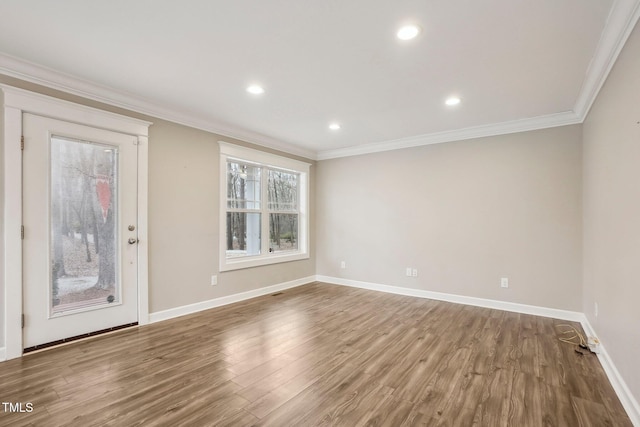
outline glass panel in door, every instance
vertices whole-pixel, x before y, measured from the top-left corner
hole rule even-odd
[[[120,302],[120,289],[118,243],[118,170],[118,147],[62,137],[51,136],[50,192],[50,255],[51,259],[50,280],[50,316],[56,316],[82,309],[96,308]]]

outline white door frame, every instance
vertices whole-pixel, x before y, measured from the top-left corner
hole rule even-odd
[[[21,236],[22,218],[22,155],[20,145],[22,133],[22,113],[29,113],[60,120],[137,136],[138,140],[138,219],[138,272],[137,276],[138,296],[138,323],[141,325],[149,323],[148,294],[148,130],[151,123],[65,101],[5,85],[0,85],[0,91],[3,96],[2,110],[4,174],[3,178],[4,206],[4,243],[3,252],[4,282],[3,315],[5,354],[5,359],[21,357],[23,352],[22,331],[22,312],[23,308],[22,289],[22,240]]]

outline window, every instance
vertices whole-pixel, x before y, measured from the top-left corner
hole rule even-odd
[[[220,193],[221,197],[220,234],[220,271],[224,271],[303,259],[308,258],[308,180],[309,164],[295,160],[222,142],[220,142]]]

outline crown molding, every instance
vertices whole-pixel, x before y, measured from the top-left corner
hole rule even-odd
[[[640,17],[640,0],[615,0],[593,57],[587,71],[581,90],[574,106],[574,110],[583,123],[600,90],[604,84],[622,49]]]
[[[548,115],[493,124],[484,125],[411,137],[338,149],[321,151],[317,155],[317,160],[325,160],[335,158],[360,155],[441,143],[450,142],[529,131],[568,125],[577,124],[582,122],[574,112],[570,111]]]
[[[43,86],[56,90],[156,118],[217,134],[221,136],[237,139],[257,145],[310,159],[315,160],[315,152],[295,145],[283,142],[262,134],[225,123],[203,118],[189,112],[164,107],[141,97],[82,79],[8,55],[0,52],[0,74]]]
[[[585,120],[591,107],[632,31],[640,17],[640,0],[615,0],[590,64],[574,107],[572,111],[506,122],[428,134],[394,140],[366,144],[338,149],[321,151],[317,153],[317,160],[322,160],[380,152],[440,143],[507,134],[581,123]]]
[[[258,145],[313,160],[321,160],[408,148],[418,146],[499,135],[581,123],[585,120],[588,113],[625,43],[640,17],[640,0],[615,0],[572,111],[435,133],[421,135],[318,152],[237,126],[202,117],[189,112],[164,107],[146,99],[91,82],[7,55],[0,53],[0,73],[22,80],[142,114]]]

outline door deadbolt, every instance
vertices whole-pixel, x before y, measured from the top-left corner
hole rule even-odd
[[[135,230],[135,226],[133,225],[129,225],[128,228],[129,231],[133,231]]]

